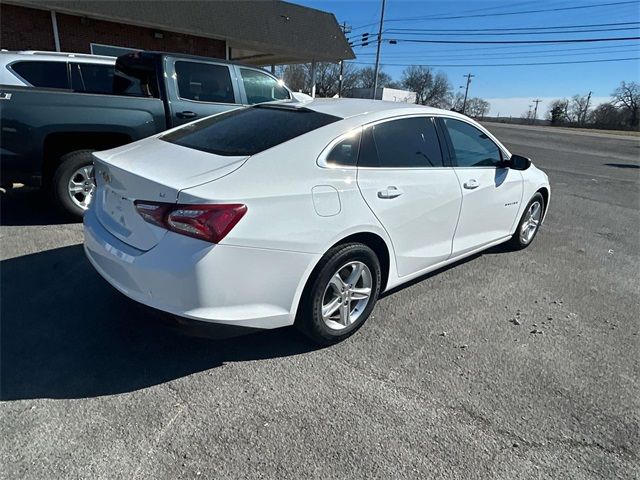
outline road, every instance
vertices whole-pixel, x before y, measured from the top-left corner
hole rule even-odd
[[[81,225],[61,223],[36,193],[23,189],[2,196],[1,256],[2,374],[0,478],[19,478],[278,478],[411,478],[576,479],[640,477],[640,302],[640,140],[557,132],[526,127],[488,125],[512,151],[530,157],[549,174],[552,185],[551,209],[546,223],[531,248],[517,253],[496,248],[415,282],[382,298],[367,324],[352,339],[331,348],[315,350],[288,329],[227,338],[216,329],[176,326],[127,301],[99,278],[83,257]]]

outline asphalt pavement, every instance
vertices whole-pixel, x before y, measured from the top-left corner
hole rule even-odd
[[[83,256],[81,225],[62,221],[37,191],[16,189],[2,195],[0,227],[1,325],[0,479],[108,478],[113,479],[163,478],[252,479],[402,478],[583,479],[640,478],[640,139],[487,124],[512,151],[530,157],[551,176],[552,194],[548,219],[530,249],[514,253],[498,247],[414,282],[382,298],[366,325],[346,343],[316,350],[288,328],[233,337],[217,329],[177,325],[125,299],[100,279]]]

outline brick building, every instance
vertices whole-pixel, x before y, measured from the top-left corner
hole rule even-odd
[[[10,50],[45,50],[108,55],[119,55],[131,49],[175,52],[229,59],[251,64],[262,65],[324,61],[332,62],[355,58],[333,14],[277,0],[248,1],[244,0],[206,1],[177,0],[139,1],[3,0],[0,4],[0,48]]]

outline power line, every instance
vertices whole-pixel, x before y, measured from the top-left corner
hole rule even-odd
[[[408,28],[395,28],[391,30],[406,31],[421,31],[442,32],[467,32],[502,31],[540,30],[550,30],[559,29],[580,28],[603,27],[613,26],[632,25],[639,25],[640,22],[617,22],[613,23],[588,24],[576,25],[568,25],[546,26],[523,27],[503,28],[466,29],[442,29],[420,28],[416,29]]]
[[[390,35],[410,33],[413,35],[436,36],[504,36],[527,35],[549,35],[556,34],[579,33],[602,32],[618,31],[639,30],[638,27],[620,27],[616,28],[598,28],[594,29],[572,30],[544,31],[546,32],[519,32],[477,33],[445,33],[437,32],[435,33],[423,31],[417,32],[398,31],[404,29],[393,29],[385,31]]]
[[[520,45],[498,46],[493,47],[487,46],[472,48],[465,48],[464,52],[481,51],[483,55],[499,55],[505,50],[509,54],[548,52],[550,53],[568,51],[581,51],[600,50],[621,48],[630,47],[637,47],[636,43],[631,44],[609,45],[593,47],[585,47],[561,49],[537,50],[538,51],[526,50],[517,50],[530,47],[537,48],[543,48],[539,45]],[[389,52],[390,57],[399,54],[405,54],[412,57],[416,55],[416,51],[412,50],[411,51]],[[437,53],[445,54],[451,52],[460,52],[460,48],[446,50],[438,49]],[[359,55],[365,56],[374,54],[371,52],[361,52]],[[543,47],[553,47],[552,43]]]
[[[433,15],[427,16],[404,17],[388,19],[387,23],[391,22],[410,21],[433,20],[458,19],[469,18],[506,16],[548,12],[563,11],[581,9],[597,8],[610,6],[631,4],[638,3],[632,0],[630,1],[612,2],[606,3],[568,7],[560,7],[545,9],[505,12],[476,14],[466,15],[466,14],[454,16]],[[379,24],[374,22],[355,27],[354,30],[358,30],[370,26]],[[479,10],[473,10],[466,13],[471,13],[475,11],[479,11],[486,12],[487,8]],[[500,6],[491,8],[500,8]]]
[[[613,38],[597,38],[575,39],[560,39],[538,40],[436,40],[414,39],[393,39],[397,42],[414,43],[456,44],[534,44],[567,43],[583,43],[594,42],[617,41],[640,40],[640,37],[617,37]]]
[[[445,16],[404,17],[406,18],[389,19],[387,22],[405,21],[409,20],[413,21],[418,20],[437,20],[454,19],[471,18],[492,17],[503,16],[520,15],[534,13],[565,11],[613,6],[629,4],[637,4],[637,0],[631,0],[629,1],[613,2],[597,4],[566,7],[560,7],[544,9],[519,11],[513,12],[486,13],[467,15]]]
[[[607,59],[597,60],[571,61],[553,62],[516,63],[486,64],[431,64],[433,63],[426,64],[404,63],[385,63],[386,66],[414,66],[437,67],[493,67],[516,66],[527,66],[550,65],[582,64],[624,61],[640,60],[640,57],[630,57],[628,58]],[[349,63],[367,65],[372,65],[372,62],[359,62],[355,61]]]
[[[499,60],[502,58],[509,58],[516,54],[520,57],[537,58],[582,56],[607,55],[612,54],[637,52],[638,48],[628,48],[615,50],[594,52],[551,53],[546,51],[541,53],[537,52],[508,52],[488,54],[482,54],[483,58],[491,57],[495,60]],[[416,54],[399,56],[391,55],[387,55],[387,58],[390,57],[395,60],[409,59],[418,60],[436,60],[440,59],[467,60],[477,60],[478,56],[472,57],[471,58],[469,53],[457,55],[429,55],[423,56]]]

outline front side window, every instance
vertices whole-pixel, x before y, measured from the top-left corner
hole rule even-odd
[[[502,162],[500,150],[496,144],[484,133],[475,127],[465,122],[458,120],[447,118],[443,120],[450,138],[453,149],[452,153],[455,164],[460,167],[499,167]]]
[[[46,88],[50,88],[69,89],[69,82],[67,68],[67,62],[37,61],[20,61],[12,64],[11,69],[29,83],[35,87]]]
[[[114,67],[110,65],[82,63],[71,63],[71,84],[74,91],[90,93],[110,94],[113,93],[113,87]]]
[[[207,118],[193,123],[160,137],[161,140],[194,149],[224,156],[238,156],[253,155],[321,127],[342,119],[341,118],[302,108],[285,108],[274,105],[263,105],[252,107],[237,109]]]
[[[361,150],[358,166],[367,167],[394,168],[418,168],[443,167],[443,160],[433,118],[427,117],[411,117],[381,123],[366,129]]]
[[[290,98],[289,91],[275,79],[265,73],[250,69],[240,68],[241,75],[247,98],[248,104],[254,104],[279,100],[285,100]]]
[[[179,96],[184,99],[206,102],[217,103],[236,103],[231,80],[229,66],[185,61],[175,61],[175,68]]]

